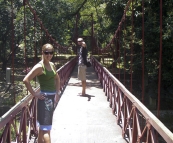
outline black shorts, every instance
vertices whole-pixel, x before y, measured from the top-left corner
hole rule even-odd
[[[45,126],[43,125],[47,126],[52,125],[52,121],[54,109],[54,101],[55,95],[47,95],[45,99],[43,100],[38,99],[37,106],[37,119],[39,123],[40,126]]]

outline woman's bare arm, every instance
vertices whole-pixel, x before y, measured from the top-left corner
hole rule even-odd
[[[25,85],[28,91],[34,96],[40,99],[44,99],[44,96],[39,94],[36,94],[36,93],[33,89],[30,83],[31,79],[32,80],[37,76],[41,74],[42,74],[42,69],[41,65],[37,64],[36,64],[26,76],[24,77],[23,82]]]

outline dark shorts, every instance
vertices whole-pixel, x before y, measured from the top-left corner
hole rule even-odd
[[[39,123],[41,131],[42,130],[51,130],[53,116],[54,108],[54,99],[55,95],[47,95],[45,99],[46,100],[42,100],[38,99],[37,106],[37,119]]]

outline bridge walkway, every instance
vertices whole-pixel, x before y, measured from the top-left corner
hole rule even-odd
[[[52,143],[126,143],[121,134],[122,132],[120,126],[116,124],[116,117],[112,113],[111,109],[99,81],[93,67],[87,68],[87,83],[86,96],[82,97],[80,94],[82,89],[81,83],[77,78],[77,66],[76,66],[67,85],[59,102],[55,110],[53,120],[53,128],[51,132]]]

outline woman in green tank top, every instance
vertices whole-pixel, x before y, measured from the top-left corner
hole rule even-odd
[[[50,135],[50,131],[52,127],[52,120],[54,108],[54,103],[56,103],[59,101],[60,97],[60,79],[58,73],[57,73],[54,65],[51,61],[53,54],[54,49],[52,45],[50,44],[46,44],[42,46],[42,60],[34,66],[31,70],[25,77],[23,80],[24,83],[27,89],[34,97],[38,99],[37,102],[37,118],[39,126],[39,132],[38,139],[38,143],[42,143],[42,142],[46,143],[50,143],[51,142]],[[40,93],[36,93],[32,88],[30,81],[34,79],[36,77],[37,77],[39,81],[40,87]]]

